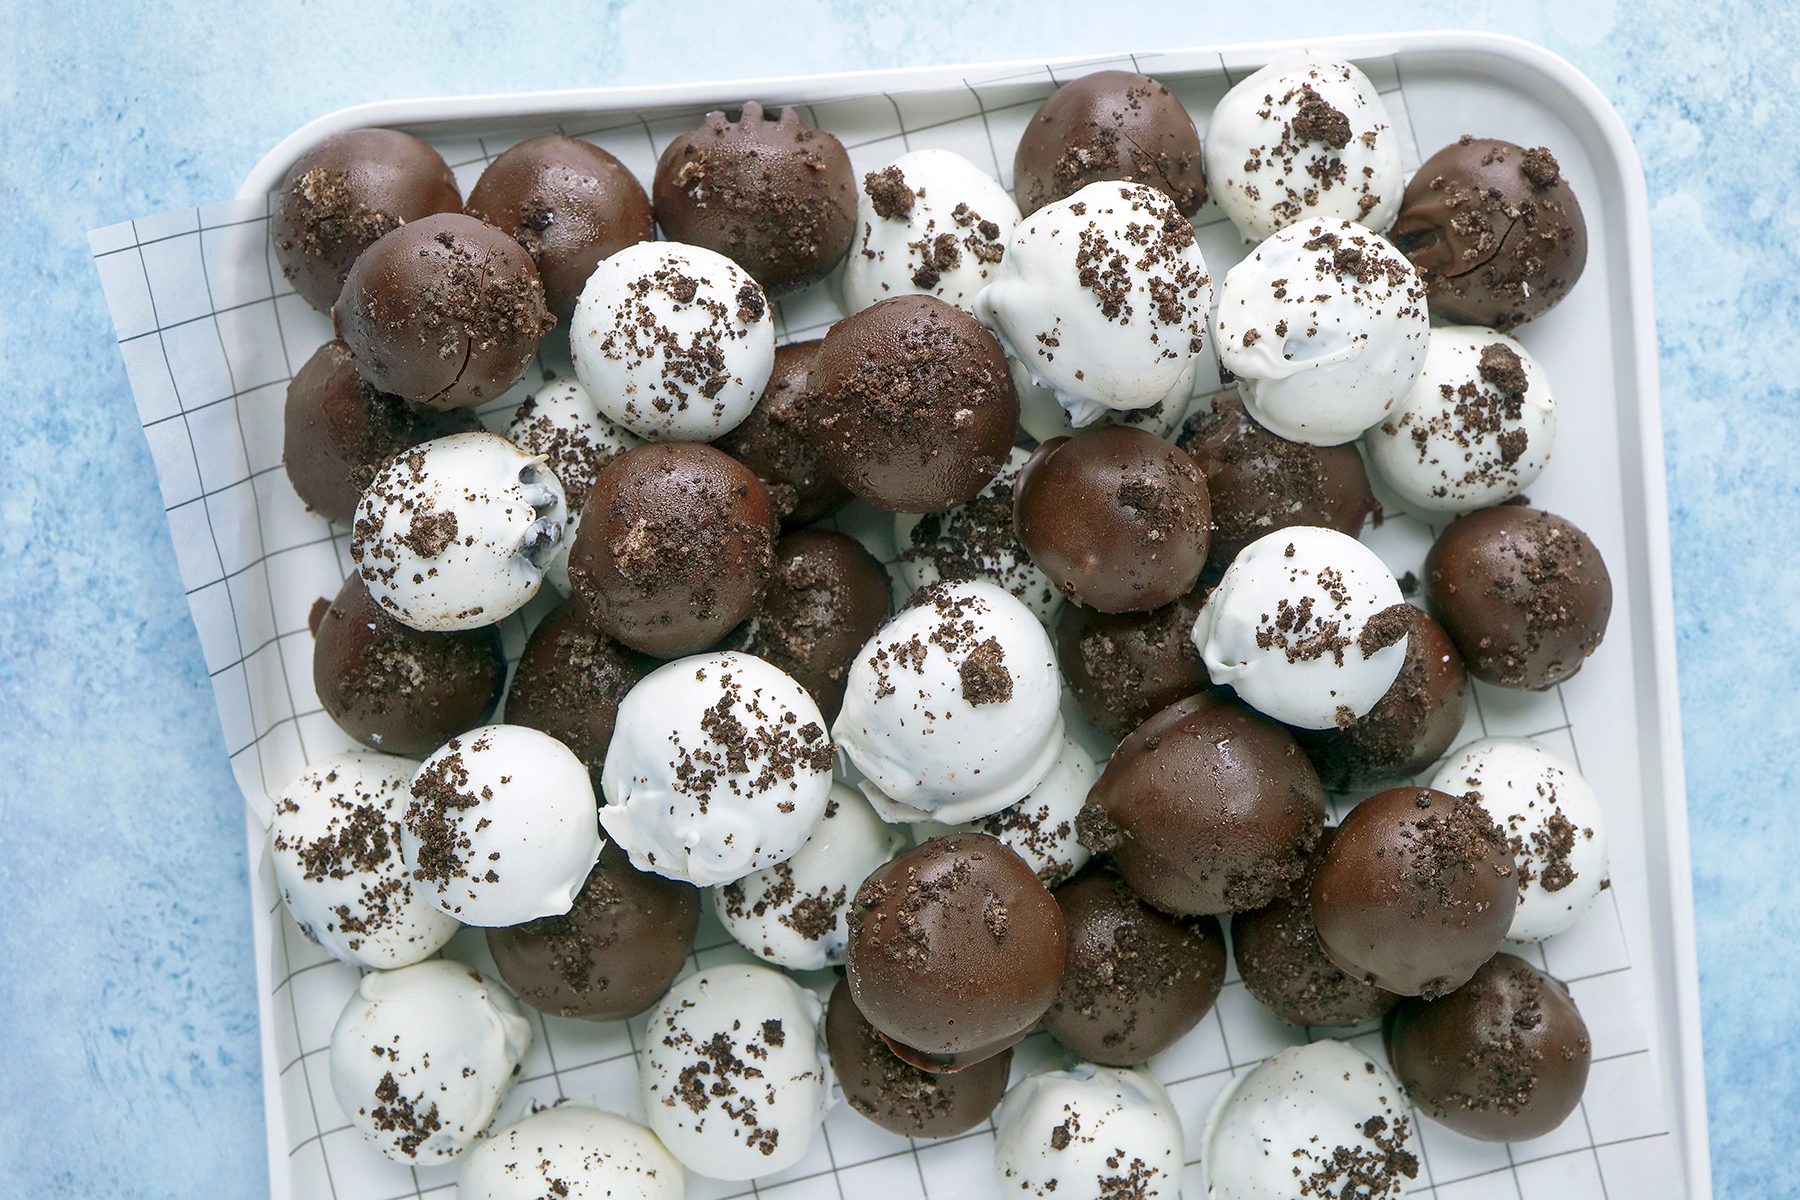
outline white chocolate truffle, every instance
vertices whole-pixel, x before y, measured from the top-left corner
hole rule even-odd
[[[463,964],[432,959],[395,970],[366,973],[336,1023],[330,1039],[329,1070],[332,1091],[347,1118],[392,1161],[428,1165],[460,1156],[489,1124],[531,1040],[530,1025],[506,990]]]
[[[966,310],[990,278],[1021,215],[1013,198],[995,179],[961,156],[940,148],[907,152],[883,168],[864,177],[859,193],[858,235],[841,271],[839,286],[844,309],[852,314],[889,297],[913,294],[929,295]]]
[[[1216,105],[1205,130],[1204,157],[1208,186],[1220,208],[1248,241],[1260,241],[1282,228],[1310,218],[1350,219],[1377,231],[1388,229],[1398,214],[1404,189],[1399,142],[1384,103],[1368,78],[1352,64],[1332,60],[1290,59],[1269,64],[1234,86]]]
[[[704,248],[672,242],[650,241],[631,245],[602,260],[583,287],[570,324],[571,353],[577,377],[606,417],[646,440],[711,441],[741,424],[762,394],[773,368],[775,339],[772,310],[759,284],[730,258]]]
[[[1544,370],[1514,338],[1493,329],[1467,326],[1440,326],[1431,331],[1424,367],[1411,388],[1386,418],[1365,432],[1364,443],[1375,470],[1407,506],[1427,512],[1462,513],[1499,504],[1518,495],[1535,481],[1549,459],[1555,429],[1555,406]]]
[[[500,928],[568,912],[599,857],[601,847],[592,779],[580,759],[557,739],[525,726],[499,724],[479,727],[452,739],[429,757],[414,776],[402,830],[402,850],[417,882],[440,909],[468,925]]]
[[[1070,1069],[1028,1076],[1007,1094],[996,1113],[995,1163],[1005,1194],[1047,1200],[1099,1200],[1103,1197],[1124,1196],[1173,1200],[1179,1195],[1184,1159],[1182,1127],[1165,1089],[1145,1072],[1079,1063]]]
[[[566,560],[578,532],[579,518],[600,471],[616,456],[641,443],[639,439],[600,413],[593,399],[577,380],[561,380],[547,384],[522,402],[510,421],[506,437],[526,452],[540,459],[563,486],[567,515],[563,535],[545,567],[546,578],[565,596],[571,592]]]
[[[703,886],[728,883],[791,858],[804,844],[822,818],[832,784],[833,753],[818,705],[799,683],[771,664],[750,654],[723,652],[692,656],[664,665],[636,683],[621,702],[602,772],[601,823],[637,868]]]
[[[276,883],[299,931],[338,960],[363,967],[394,968],[422,960],[440,949],[461,926],[431,903],[425,888],[416,886],[401,854],[401,816],[410,799],[410,781],[419,764],[390,755],[351,752],[310,765],[279,797],[267,835]]]
[[[1291,226],[1270,237],[1228,272],[1221,289],[1216,326],[1221,366],[1237,376],[1239,392],[1251,417],[1271,432],[1294,441],[1322,446],[1343,445],[1383,419],[1409,391],[1423,364],[1430,334],[1424,289],[1413,266],[1387,240],[1351,222],[1328,221]]]
[[[816,996],[773,968],[734,964],[709,968],[676,983],[649,1016],[640,1065],[640,1081],[647,1122],[671,1153],[692,1171],[716,1179],[743,1180],[779,1172],[805,1158],[832,1102],[832,1075],[817,1029],[822,1008]]]
[[[524,606],[540,589],[546,565],[559,549],[567,517],[564,489],[542,462],[498,435],[474,431],[433,440],[398,455],[379,470],[356,506],[349,552],[377,604],[403,624],[424,631],[453,631],[492,625]]]
[[[1286,1048],[1230,1082],[1215,1100],[1204,1125],[1201,1161],[1207,1194],[1213,1200],[1292,1200],[1303,1181],[1318,1196],[1349,1194],[1368,1200],[1396,1200],[1419,1170],[1412,1124],[1401,1088],[1383,1067],[1345,1042],[1328,1039]]]
[[[671,1200],[682,1200],[686,1190],[682,1168],[651,1131],[625,1118],[584,1105],[569,1104],[542,1110],[483,1139],[461,1159],[456,1193],[458,1200]]]
[[[1526,738],[1492,737],[1477,740],[1454,752],[1433,777],[1430,787],[1450,794],[1474,796],[1508,837],[1518,869],[1519,896],[1508,938],[1517,941],[1538,941],[1564,932],[1575,925],[1595,903],[1607,879],[1608,855],[1604,818],[1596,794],[1572,762]]]
[[[1033,380],[1027,368],[1016,359],[1009,357],[1008,363],[1020,404],[1020,425],[1027,435],[1039,443],[1061,436],[1072,436],[1076,431],[1067,411],[1061,405],[1054,390]],[[1124,411],[1108,410],[1097,415],[1090,426],[1123,425],[1142,429],[1171,440],[1191,410],[1197,363],[1192,361],[1167,396],[1149,407]]]
[[[1005,590],[985,581],[940,584],[920,593],[864,646],[850,666],[844,703],[833,729],[835,740],[851,764],[867,781],[864,791],[883,818],[892,821],[934,820],[954,824],[995,813],[1027,796],[1054,767],[1062,749],[1061,681],[1047,634],[1032,612]]]
[[[1020,222],[992,281],[975,300],[975,315],[995,330],[1009,353],[1055,392],[1075,428],[1088,426],[1108,411],[1148,408],[1169,396],[1203,352],[1214,287],[1191,225],[1165,193],[1140,184],[1101,180],[1035,212]]]
[[[1350,536],[1322,527],[1296,526],[1265,534],[1238,553],[1200,610],[1191,634],[1213,683],[1230,685],[1242,700],[1277,721],[1309,730],[1339,727],[1367,713],[1391,687],[1404,661],[1411,618],[1395,577],[1375,553]]]
[[[1014,851],[1031,867],[1045,887],[1054,888],[1069,879],[1089,861],[1092,853],[1078,839],[1075,821],[1098,774],[1098,766],[1085,750],[1065,732],[1060,755],[1048,775],[1024,799],[1000,811],[958,827],[925,822],[914,825],[915,834],[921,841],[957,831],[991,835]]]

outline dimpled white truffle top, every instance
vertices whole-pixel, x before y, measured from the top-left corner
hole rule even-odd
[[[1398,213],[1404,189],[1399,142],[1382,99],[1368,78],[1352,64],[1333,60],[1291,59],[1269,64],[1238,83],[1216,105],[1205,129],[1204,155],[1207,180],[1214,200],[1247,240],[1260,241],[1282,227],[1313,217],[1349,219],[1379,231],[1390,227]]]
[[[1216,325],[1221,366],[1235,374],[1246,409],[1260,425],[1289,440],[1324,446],[1347,443],[1386,416],[1411,387],[1424,362],[1430,331],[1424,289],[1413,266],[1388,241],[1352,222],[1332,220],[1291,226],[1270,237],[1228,272],[1221,289]]]
[[[1328,1197],[1350,1194],[1366,1200],[1395,1200],[1417,1173],[1416,1143],[1402,1090],[1384,1068],[1345,1042],[1328,1039],[1286,1048],[1228,1084],[1214,1102],[1205,1123],[1200,1157],[1208,1196],[1215,1200],[1291,1200],[1298,1195]]]
[[[580,516],[600,471],[616,456],[641,443],[639,439],[601,413],[590,394],[576,380],[561,380],[547,384],[522,402],[511,419],[506,436],[527,453],[541,459],[563,487],[567,509],[564,533],[545,568],[546,577],[564,596],[571,592],[567,571],[568,554],[577,534]]]
[[[427,889],[415,885],[401,854],[401,815],[410,799],[410,782],[418,763],[390,755],[354,751],[310,765],[279,797],[269,829],[270,854],[276,881],[290,913],[301,932],[338,960],[365,967],[392,968],[418,961],[437,951],[461,926],[430,903]]]
[[[1537,942],[1572,928],[1595,903],[1607,877],[1608,857],[1604,818],[1596,794],[1572,762],[1526,738],[1492,737],[1477,740],[1455,751],[1434,776],[1430,786],[1450,794],[1472,794],[1507,835],[1518,867],[1519,897],[1508,939]]]
[[[822,817],[832,784],[832,750],[817,703],[794,679],[766,661],[749,654],[724,652],[698,655],[665,664],[634,685],[621,702],[602,773],[603,807],[600,821],[637,868],[704,886],[727,883],[790,858],[802,847]]]
[[[1146,408],[1167,398],[1203,351],[1214,286],[1191,225],[1163,192],[1138,184],[1101,180],[1022,219],[992,282],[977,297],[974,310],[1033,377],[1052,388],[1076,427],[1089,425],[1106,411]]]
[[[1062,749],[1061,681],[1046,631],[1031,611],[1009,593],[990,582],[942,583],[919,593],[860,650],[848,671],[846,696],[832,733],[848,760],[875,788],[867,793],[884,819],[962,822],[997,812],[1028,795],[1053,768]]]
[[[433,440],[398,455],[379,470],[359,501],[352,529],[350,554],[376,603],[404,624],[425,631],[452,631],[492,625],[525,605],[539,591],[546,563],[560,545],[567,515],[563,488],[542,462],[505,439],[488,432],[469,432]]]
[[[746,417],[765,388],[773,367],[775,337],[772,311],[761,287],[734,261],[709,249],[672,242],[652,241],[631,245],[602,260],[581,290],[570,324],[571,355],[578,378],[605,416],[647,440],[710,441],[735,428]]]
[[[845,310],[852,313],[894,296],[924,293],[966,310],[991,276],[1021,215],[1013,198],[996,180],[962,156],[940,148],[907,152],[882,169],[864,176],[859,193],[857,234],[838,281]]]
[[[556,739],[533,728],[502,724],[479,727],[452,739],[427,759],[414,777],[402,831],[402,851],[418,882],[438,907],[468,925],[502,927],[568,912],[603,848],[597,824],[597,802],[588,771],[576,755]]]
[[[462,1153],[489,1124],[532,1038],[530,1025],[506,990],[462,964],[432,959],[395,970],[366,973],[338,1019],[330,1038],[329,1071],[333,1094],[350,1122],[395,1162],[428,1164],[446,1161]]]
[[[1320,527],[1296,526],[1266,534],[1240,551],[1202,607],[1191,634],[1214,684],[1229,684],[1245,702],[1278,721],[1308,729],[1332,728],[1366,714],[1394,683],[1405,657],[1410,617],[1394,575],[1370,549],[1348,535]]]
[[[925,822],[914,826],[917,837],[930,838],[958,830],[991,835],[1017,853],[1034,871],[1047,888],[1054,888],[1071,877],[1088,862],[1092,854],[1079,840],[1074,823],[1099,772],[1096,764],[1084,749],[1065,733],[1060,754],[1051,770],[1026,798],[997,812],[957,827]]]
[[[569,1104],[540,1111],[483,1139],[461,1159],[456,1195],[459,1200],[659,1200],[682,1200],[686,1190],[682,1168],[651,1131],[627,1119],[583,1105]]]
[[[1007,1195],[1059,1200],[1128,1196],[1136,1200],[1177,1200],[1184,1160],[1182,1127],[1164,1088],[1144,1072],[1079,1063],[1070,1069],[1029,1076],[1007,1093],[996,1114],[995,1164]]]

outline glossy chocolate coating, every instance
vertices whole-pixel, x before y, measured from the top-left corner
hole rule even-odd
[[[694,941],[700,913],[700,890],[693,885],[635,869],[616,843],[608,842],[568,913],[486,932],[487,943],[501,977],[527,1005],[557,1016],[601,1021],[623,1019],[639,1014],[660,999],[686,963]]]
[[[442,213],[408,223],[383,236],[354,261],[332,313],[335,334],[348,345],[363,378],[373,386],[424,407],[446,409],[470,407],[498,397],[522,377],[542,338],[554,325],[535,265],[520,245],[494,227],[460,213]]]
[[[1156,713],[1125,738],[1091,790],[1077,825],[1082,842],[1096,853],[1108,855],[1130,888],[1147,902],[1175,914],[1225,913],[1261,907],[1291,888],[1302,876],[1324,820],[1325,796],[1315,772],[1286,729],[1221,696],[1203,693],[1188,697]]]
[[[1103,733],[1117,741],[1162,709],[1211,685],[1191,632],[1205,597],[1204,589],[1197,589],[1171,603],[1151,611],[1108,614],[1080,605],[1063,605],[1053,628],[1057,657],[1066,685],[1089,720]]]
[[[517,143],[488,164],[470,194],[464,211],[517,240],[537,266],[551,312],[566,326],[579,294],[598,262],[624,247],[654,238],[655,230],[650,201],[641,184],[615,156],[595,144],[551,133]]]
[[[850,908],[846,970],[855,1005],[904,1060],[938,1072],[969,1067],[1013,1046],[1033,1028],[1056,998],[1062,974],[1066,939],[1064,919],[1053,898],[1022,858],[992,837],[980,834],[954,834],[934,839],[880,867],[864,881]]]
[[[814,340],[787,344],[777,348],[770,379],[762,396],[743,422],[711,444],[748,466],[768,487],[777,516],[785,529],[799,529],[835,511],[850,499],[850,492],[823,467],[818,454],[798,429],[798,404],[806,389],[808,371],[821,342]]]
[[[767,490],[748,468],[706,444],[667,442],[637,446],[609,462],[595,484],[568,559],[573,591],[588,608],[597,627],[632,648],[666,659],[711,648],[753,611],[765,591],[772,565],[774,521]]]
[[[272,226],[276,255],[284,275],[307,302],[320,311],[328,311],[337,300],[348,271],[358,256],[379,238],[404,223],[434,214],[460,210],[462,202],[453,174],[437,152],[415,136],[388,129],[358,129],[334,135],[295,161],[281,187]]]
[[[506,697],[505,722],[538,729],[558,739],[581,759],[598,782],[614,727],[619,703],[634,684],[657,665],[652,659],[631,650],[599,630],[578,600],[570,598],[546,615],[532,632],[521,655]]]
[[[1409,1097],[1429,1116],[1462,1135],[1488,1141],[1523,1141],[1552,1132],[1575,1110],[1586,1087],[1592,1048],[1588,1030],[1565,985],[1511,954],[1497,954],[1460,988],[1438,1000],[1405,999],[1389,1016],[1383,1030],[1389,1061]]]
[[[1334,963],[1357,978],[1400,995],[1438,997],[1460,986],[1499,948],[1509,928],[1517,900],[1516,867],[1507,839],[1476,799],[1416,787],[1384,791],[1361,802],[1347,815],[1317,866],[1311,884],[1312,915],[1321,947]]]
[[[1014,190],[1021,212],[1027,215],[1052,202],[1066,198],[1092,182],[1118,179],[1154,187],[1168,195],[1184,215],[1192,216],[1206,199],[1200,136],[1190,115],[1166,86],[1146,76],[1118,69],[1087,74],[1062,85],[1044,101],[1021,137],[1014,161]]]
[[[1467,673],[1487,682],[1510,688],[1544,689],[1571,678],[1602,641],[1613,604],[1611,578],[1597,547],[1583,532],[1561,517],[1519,504],[1472,512],[1449,525],[1433,544],[1425,563],[1427,597],[1432,611],[1463,655]]]

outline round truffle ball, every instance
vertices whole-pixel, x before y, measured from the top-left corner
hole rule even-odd
[[[1436,998],[1460,986],[1498,949],[1510,926],[1517,900],[1516,865],[1505,836],[1476,800],[1423,788],[1404,787],[1381,792],[1361,802],[1348,814],[1316,867],[1310,889],[1313,918],[1322,949],[1341,969],[1364,981],[1400,995]]]
[[[1019,476],[1014,511],[1016,533],[1038,567],[1076,603],[1108,613],[1153,610],[1189,593],[1206,563],[1212,517],[1205,480],[1191,457],[1167,441],[1140,430],[1116,425],[1041,444]]]
[[[444,213],[412,221],[381,237],[355,260],[332,310],[334,333],[347,344],[364,379],[378,389],[424,407],[444,409],[471,407],[496,398],[521,379],[541,340],[556,323],[546,304],[544,289],[532,259],[518,243],[490,225],[459,213]]]
[[[1020,215],[1012,198],[992,177],[965,158],[948,150],[929,148],[907,152],[880,169],[863,175],[856,225],[861,232],[841,272],[840,291],[845,311],[856,312],[897,295],[928,295],[967,310],[1000,261]]]
[[[311,306],[324,313],[336,302],[353,261],[381,236],[408,222],[461,209],[461,197],[451,170],[433,148],[414,136],[388,129],[358,129],[336,134],[306,153],[291,167],[280,191],[272,226],[276,256],[285,277]]]
[[[1560,302],[1580,277],[1587,258],[1587,232],[1582,210],[1554,155],[1545,147],[1526,149],[1498,139],[1477,139],[1466,135],[1424,161],[1407,188],[1391,236],[1424,278],[1431,312],[1441,320],[1506,330],[1538,317]]]
[[[1088,73],[1061,86],[1044,101],[1022,135],[1014,159],[1014,190],[1021,212],[1028,214],[1052,202],[1066,198],[1091,183],[1108,179],[1134,182],[1154,187],[1168,195],[1184,215],[1192,216],[1206,199],[1201,140],[1190,115],[1168,87],[1146,76],[1118,69]]]
[[[665,659],[711,647],[752,613],[765,591],[772,567],[774,520],[767,489],[745,466],[710,446],[690,443],[650,443],[616,457],[599,476],[570,556],[569,571],[574,594],[587,606],[597,627],[630,647]]]
[[[1185,1157],[1181,1121],[1165,1088],[1144,1071],[1111,1069],[1083,1061],[1066,1070],[1042,1072],[1026,1077],[1008,1094],[996,1116],[994,1158],[997,1181],[993,1194],[1035,1198],[1150,1198],[1178,1196]]]
[[[553,736],[577,755],[597,781],[611,740],[619,704],[633,685],[657,665],[653,660],[626,647],[599,630],[579,601],[565,600],[541,620],[527,640],[506,695],[506,722],[533,728]]]
[[[617,1115],[575,1102],[538,1111],[481,1139],[462,1159],[455,1192],[459,1200],[621,1200],[685,1200],[685,1183],[681,1166],[648,1129]]]
[[[630,171],[611,153],[591,143],[554,133],[523,140],[503,152],[485,168],[464,205],[467,213],[500,229],[523,247],[538,267],[551,313],[567,324],[583,286],[600,261],[626,246],[653,239],[655,232],[649,197]]]
[[[749,101],[735,120],[724,111],[709,112],[698,129],[675,137],[664,150],[656,169],[653,186],[656,219],[668,239],[705,247],[734,259],[772,295],[786,294],[824,277],[846,254],[855,232],[857,200],[849,155],[834,134],[807,125],[793,106],[767,113],[759,102]]]
[[[1325,796],[1316,774],[1287,731],[1235,702],[1200,693],[1177,702],[1148,719],[1122,742],[1091,791],[1079,825],[1083,843],[1110,860],[1136,895],[1167,912],[1181,915],[1218,914],[1262,907],[1300,881],[1324,820]]]
[[[827,471],[799,428],[799,404],[806,390],[809,369],[821,342],[812,340],[777,346],[769,382],[760,399],[741,423],[714,442],[715,446],[750,468],[768,487],[776,514],[785,530],[800,529],[837,510],[850,499],[850,492]]]
[[[1058,661],[1069,690],[1090,722],[1101,732],[1117,742],[1151,716],[1179,700],[1209,687],[1209,678],[1190,633],[1204,600],[1204,590],[1197,590],[1148,612],[1104,613],[1078,604],[1063,607],[1054,629]]]
[[[1063,915],[1028,863],[994,839],[983,835],[957,834],[933,839],[877,869],[863,882],[851,906],[846,961],[848,984],[857,1008],[907,1062],[930,1070],[954,1072],[1008,1050],[1032,1030],[1056,998],[1063,970],[1066,936]]]

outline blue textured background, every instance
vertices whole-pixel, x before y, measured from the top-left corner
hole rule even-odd
[[[1022,2],[919,0],[881,16],[843,0],[796,5],[625,0],[565,7],[516,1],[451,18],[452,4],[323,0],[256,22],[217,2],[108,3],[0,0],[0,265],[0,917],[0,1195],[249,1197],[264,1191],[264,1147],[242,822],[196,637],[181,595],[150,464],[84,244],[89,227],[227,196],[266,147],[306,119],[351,102],[384,97],[711,78],[1068,54],[1458,24],[1518,33],[1563,53],[1595,79],[1631,124],[1647,166],[1653,218],[1686,752],[1691,803],[1714,1164],[1721,1198],[1800,1195],[1793,1145],[1800,1077],[1791,1049],[1800,1023],[1800,904],[1790,866],[1800,841],[1796,534],[1800,534],[1800,396],[1792,363],[1799,340],[1800,220],[1791,195],[1800,178],[1800,13],[1779,2],[1540,0],[1253,5]]]

